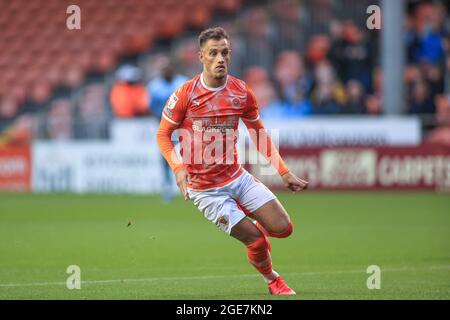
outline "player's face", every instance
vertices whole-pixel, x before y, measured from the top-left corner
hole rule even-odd
[[[224,39],[219,40],[209,39],[202,47],[199,53],[199,57],[204,66],[204,71],[211,77],[218,80],[225,78],[228,72],[228,66],[230,61],[230,57],[231,51],[228,40]]]

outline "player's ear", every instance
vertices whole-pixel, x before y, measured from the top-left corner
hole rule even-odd
[[[202,50],[200,49],[198,52],[198,56],[199,60],[203,63],[203,58],[204,58]]]

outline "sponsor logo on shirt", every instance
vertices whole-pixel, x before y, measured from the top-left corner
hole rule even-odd
[[[198,120],[193,123],[192,127],[193,131],[200,132],[217,132],[226,133],[228,129],[229,130],[234,130],[237,121],[233,120],[218,122],[213,122],[210,120]]]

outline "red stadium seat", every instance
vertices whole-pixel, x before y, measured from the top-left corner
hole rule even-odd
[[[241,1],[239,0],[224,0],[220,1],[217,1],[215,7],[216,5],[216,8],[227,12],[232,13],[236,11],[240,8],[241,4]]]
[[[211,15],[209,9],[206,7],[197,7],[194,9],[188,11],[192,12],[187,18],[187,24],[192,27],[199,29],[205,27],[209,23],[211,19]]]
[[[65,71],[64,69],[64,74],[62,84],[68,87],[73,87],[78,86],[82,82],[84,75],[83,69],[79,67],[75,64],[68,67]]]
[[[24,102],[26,98],[28,92],[27,89],[27,85],[25,84],[14,84],[16,85],[12,85],[9,89],[8,94],[10,96],[19,104]]]
[[[33,84],[30,91],[30,100],[37,103],[42,103],[46,101],[50,96],[51,92],[51,86],[49,82],[45,81],[42,80],[44,79],[40,79],[37,83]]]
[[[125,43],[125,52],[129,54],[135,54],[143,52],[150,46],[152,40],[147,33],[136,33],[126,38]]]
[[[93,56],[89,51],[83,50],[84,51],[73,53],[72,54],[72,60],[74,65],[81,69],[83,73],[85,73],[93,63]]]
[[[62,80],[64,72],[62,67],[56,64],[51,64],[45,72],[41,75],[43,80],[48,82],[51,86],[55,86],[56,85]]]
[[[216,7],[230,11],[239,7],[241,0],[225,0],[216,5],[214,0],[204,0],[200,2],[196,0],[127,0],[77,0],[82,11],[81,30],[69,30],[65,27],[67,15],[64,10],[74,1],[66,0],[57,0],[35,1],[20,0],[8,1],[0,0],[0,70],[0,95],[10,91],[15,102],[23,102],[27,94],[32,101],[43,102],[47,100],[53,87],[62,84],[71,87],[80,85],[87,71],[91,69],[103,72],[111,70],[119,57],[124,54],[139,54],[149,49],[156,37],[170,39],[179,36],[186,26],[201,28],[207,26],[211,19],[212,9]]]
[[[9,96],[3,96],[5,97],[0,97],[0,119],[5,119],[12,118],[16,113],[17,115],[19,105],[18,103],[13,97]]]
[[[173,38],[177,36],[182,32],[184,25],[184,16],[183,12],[179,11],[172,12],[168,11],[161,11],[156,20],[157,33],[160,37],[165,38]]]
[[[102,72],[110,71],[116,62],[116,59],[115,54],[109,51],[104,51],[106,52],[101,52],[95,57],[94,64],[94,69],[97,71]]]

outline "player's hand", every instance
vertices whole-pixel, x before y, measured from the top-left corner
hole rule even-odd
[[[291,172],[290,171],[288,172],[282,176],[282,179],[286,187],[295,192],[301,191],[307,189],[308,183],[308,181],[299,178]]]
[[[176,182],[179,188],[183,195],[185,200],[188,200],[189,198],[187,191],[187,184],[189,177],[189,175],[186,169],[181,169],[175,173]]]

